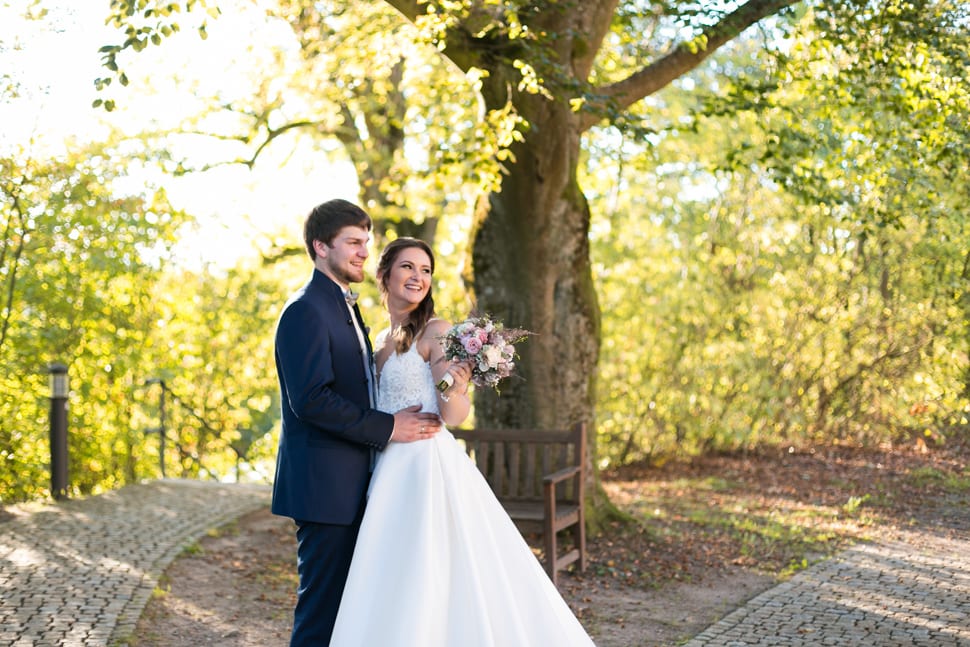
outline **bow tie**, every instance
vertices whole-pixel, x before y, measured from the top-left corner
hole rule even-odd
[[[359,296],[359,293],[353,292],[350,288],[344,294],[347,304],[353,306],[356,302]]]

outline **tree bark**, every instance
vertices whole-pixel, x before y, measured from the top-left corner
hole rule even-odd
[[[476,393],[476,424],[559,429],[583,421],[592,429],[596,368],[599,351],[600,315],[592,278],[587,232],[590,216],[588,204],[576,181],[580,144],[575,115],[567,107],[534,97],[531,102],[542,111],[542,129],[513,147],[515,158],[499,192],[483,198],[477,205],[471,242],[472,275],[465,273],[479,309],[495,316],[509,326],[527,328],[536,334],[520,345],[520,377],[506,381],[499,396],[485,389]],[[595,453],[595,445],[590,442],[591,454]]]

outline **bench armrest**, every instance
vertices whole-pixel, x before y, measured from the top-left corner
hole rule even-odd
[[[543,481],[543,485],[556,484],[580,473],[581,466],[570,466],[544,476]]]

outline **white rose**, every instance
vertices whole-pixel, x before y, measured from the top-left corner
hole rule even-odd
[[[488,345],[482,351],[485,359],[490,367],[494,367],[504,360],[502,348],[495,345]]]

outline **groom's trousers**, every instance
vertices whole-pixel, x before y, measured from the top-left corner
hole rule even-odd
[[[324,647],[329,645],[361,522],[363,515],[363,505],[353,523],[349,525],[324,524],[311,522],[297,521],[297,562],[299,578],[299,585],[290,645],[294,647]]]

